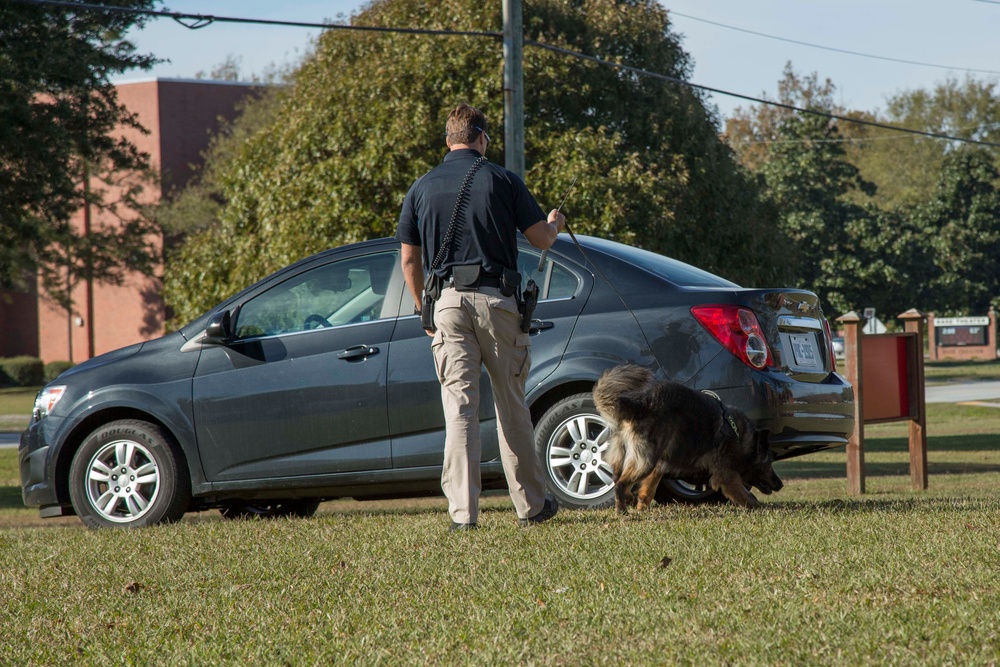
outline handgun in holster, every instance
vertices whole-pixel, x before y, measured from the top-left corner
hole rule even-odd
[[[533,279],[529,279],[521,296],[518,300],[518,309],[521,315],[520,329],[525,333],[529,333],[534,312],[537,305],[539,290],[538,286]]]

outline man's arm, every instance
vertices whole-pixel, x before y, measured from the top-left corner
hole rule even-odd
[[[531,226],[524,231],[524,235],[531,245],[542,250],[548,249],[555,241],[558,233],[562,231],[565,226],[566,218],[560,211],[553,209],[549,214],[547,220],[541,220]]]
[[[421,247],[405,243],[401,243],[401,263],[404,279],[414,301],[416,309],[419,311],[421,304],[421,297],[423,289],[424,278],[421,255]]]

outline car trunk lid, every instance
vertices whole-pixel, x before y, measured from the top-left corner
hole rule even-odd
[[[790,290],[746,289],[740,294],[747,299],[746,304],[755,312],[771,349],[773,367],[794,377],[799,381],[820,382],[836,370],[831,352],[830,334],[817,295],[805,290]]]

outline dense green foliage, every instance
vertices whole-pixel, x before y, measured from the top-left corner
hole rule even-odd
[[[148,158],[115,132],[120,128],[141,130],[134,116],[119,103],[110,77],[135,69],[148,69],[155,61],[152,57],[136,54],[133,45],[121,37],[127,30],[144,22],[134,14],[9,3],[0,4],[0,218],[0,286],[12,286],[37,269],[47,294],[65,308],[73,307],[68,294],[73,284],[84,279],[119,282],[124,269],[149,270],[157,255],[145,236],[154,229],[139,215],[136,199],[144,184],[140,176],[148,166]],[[69,219],[85,204],[93,211],[102,210],[116,217],[122,225],[107,229],[96,225],[86,235]],[[106,199],[102,181],[114,173],[120,180],[122,172],[137,175],[128,182],[115,182],[123,194],[113,201]],[[113,5],[140,8],[151,8],[156,0],[114,0]]]
[[[970,77],[964,81],[948,78],[930,90],[918,89],[901,92],[888,99],[885,110],[879,114],[879,120],[907,128],[1000,144],[1000,90],[996,81],[979,81]],[[879,185],[875,199],[881,208],[888,209],[898,205],[911,206],[923,204],[935,189],[945,157],[959,146],[942,140],[891,132],[876,128],[860,128],[855,130],[861,140],[851,145],[850,157],[864,175]],[[996,162],[1000,165],[1000,149],[986,148]]]
[[[40,358],[28,356],[19,356],[8,358],[0,358],[0,386],[28,387],[42,385],[44,376],[44,364]]]
[[[443,130],[447,112],[463,99],[481,107],[492,121],[490,156],[497,162],[503,154],[502,48],[495,38],[328,31],[276,99],[268,120],[211,168],[220,206],[214,222],[189,237],[169,263],[166,279],[167,297],[181,323],[278,267],[328,247],[393,234],[402,198],[413,180],[439,162],[445,153]],[[616,69],[528,45],[524,54],[526,181],[544,208],[555,206],[574,178],[580,179],[565,208],[574,231],[612,238],[660,251],[749,285],[779,282],[785,277],[771,242],[774,213],[716,133],[716,119],[692,89],[640,78]],[[551,44],[683,79],[691,69],[661,5],[650,1],[627,2],[534,0],[524,6],[525,40]],[[431,3],[414,0],[377,1],[353,19],[354,24],[500,32],[501,4],[465,0]]]
[[[778,85],[777,102],[819,112],[809,115],[766,104],[738,110],[727,122],[723,142],[716,136],[717,119],[692,89],[643,77],[530,45],[534,40],[686,80],[692,68],[663,8],[652,2],[533,0],[525,5],[526,180],[544,207],[555,204],[575,177],[579,181],[565,208],[574,231],[611,238],[671,255],[750,286],[784,284],[816,290],[831,316],[871,306],[888,318],[914,307],[943,314],[983,314],[1000,293],[1000,228],[997,150],[898,133],[817,115],[829,113],[973,139],[996,141],[1000,102],[993,83],[948,80],[933,91],[906,91],[891,98],[885,113],[852,111],[836,105],[836,85],[816,74],[801,77],[788,64]],[[179,325],[276,268],[324,248],[393,233],[399,204],[410,182],[442,159],[444,118],[454,103],[464,99],[482,107],[492,121],[491,158],[502,156],[502,53],[493,38],[328,32],[284,86],[256,102],[213,145],[201,180],[160,212],[159,220],[186,238],[168,265],[165,290]],[[352,19],[358,25],[420,27],[499,32],[500,7],[455,0],[430,6],[419,0],[381,0]]]
[[[833,315],[870,306],[888,319],[911,308],[950,314],[984,314],[1000,294],[1000,182],[995,149],[912,136],[764,105],[737,112],[727,123],[727,136],[743,163],[764,178],[768,196],[780,212],[779,221],[799,284],[819,293]],[[830,81],[820,82],[818,76],[800,77],[788,66],[778,86],[780,103],[842,116],[852,116],[965,138],[992,141],[1000,140],[990,119],[1000,117],[1000,98],[993,94],[994,86],[968,81],[963,88],[951,80],[930,95],[918,90],[892,99],[888,118],[851,114],[833,103],[835,88]]]

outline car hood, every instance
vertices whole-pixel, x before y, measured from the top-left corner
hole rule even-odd
[[[85,361],[69,369],[58,376],[57,381],[61,382],[68,379],[77,374],[89,371],[102,366],[119,361],[137,354],[146,343],[142,342],[115,350],[98,356]]]

